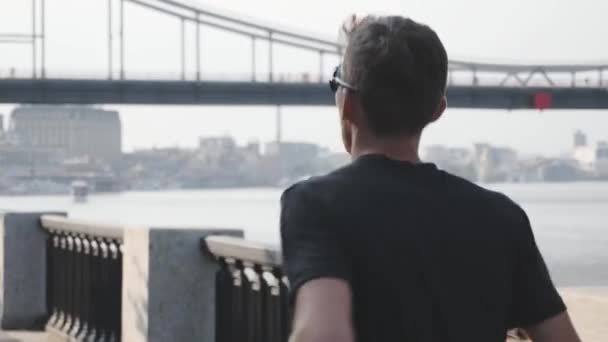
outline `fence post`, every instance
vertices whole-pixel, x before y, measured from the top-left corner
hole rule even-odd
[[[1,328],[8,330],[43,330],[50,314],[47,299],[47,240],[49,236],[41,227],[40,218],[43,213],[18,213],[0,212],[0,302]],[[55,215],[67,215],[64,213],[51,213]]]
[[[221,229],[192,229],[134,228],[125,230],[124,237],[122,309],[122,340],[132,342],[211,341],[215,341],[215,311],[216,295],[215,291],[216,273],[219,269],[219,265],[213,257],[201,252],[201,237],[212,234],[243,236],[242,231]]]

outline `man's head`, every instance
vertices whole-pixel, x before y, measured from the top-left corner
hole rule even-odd
[[[377,17],[369,16],[359,20],[353,19],[351,27],[346,29],[346,49],[343,63],[338,71],[336,99],[341,114],[343,135],[346,148],[350,152],[352,142],[356,135],[365,135],[368,139],[419,138],[421,132],[427,125],[440,117],[446,106],[445,94],[446,88],[448,61],[446,50],[435,32],[429,27],[399,16]]]

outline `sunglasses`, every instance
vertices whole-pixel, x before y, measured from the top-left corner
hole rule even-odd
[[[341,78],[341,65],[338,65],[335,69],[332,78],[329,82],[329,84],[330,88],[333,93],[336,93],[339,88],[342,87],[346,89],[348,89],[352,91],[357,91],[356,87],[353,86],[348,83]]]

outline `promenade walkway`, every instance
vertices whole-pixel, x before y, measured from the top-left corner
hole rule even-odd
[[[37,332],[0,332],[0,342],[47,342],[47,337],[45,333]]]
[[[566,288],[561,290],[574,322],[581,336],[582,341],[587,342],[602,342],[608,340],[608,287],[600,287],[596,288]]]
[[[608,287],[600,287],[596,288],[568,288],[560,289],[568,306],[573,319],[584,342],[605,342],[608,338]],[[16,332],[0,332],[0,342],[47,342],[46,333]]]

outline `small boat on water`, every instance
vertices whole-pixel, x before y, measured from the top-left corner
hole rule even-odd
[[[75,181],[73,182],[72,183],[72,193],[74,201],[79,203],[86,202],[88,197],[89,190],[89,186],[87,182],[85,181]]]

